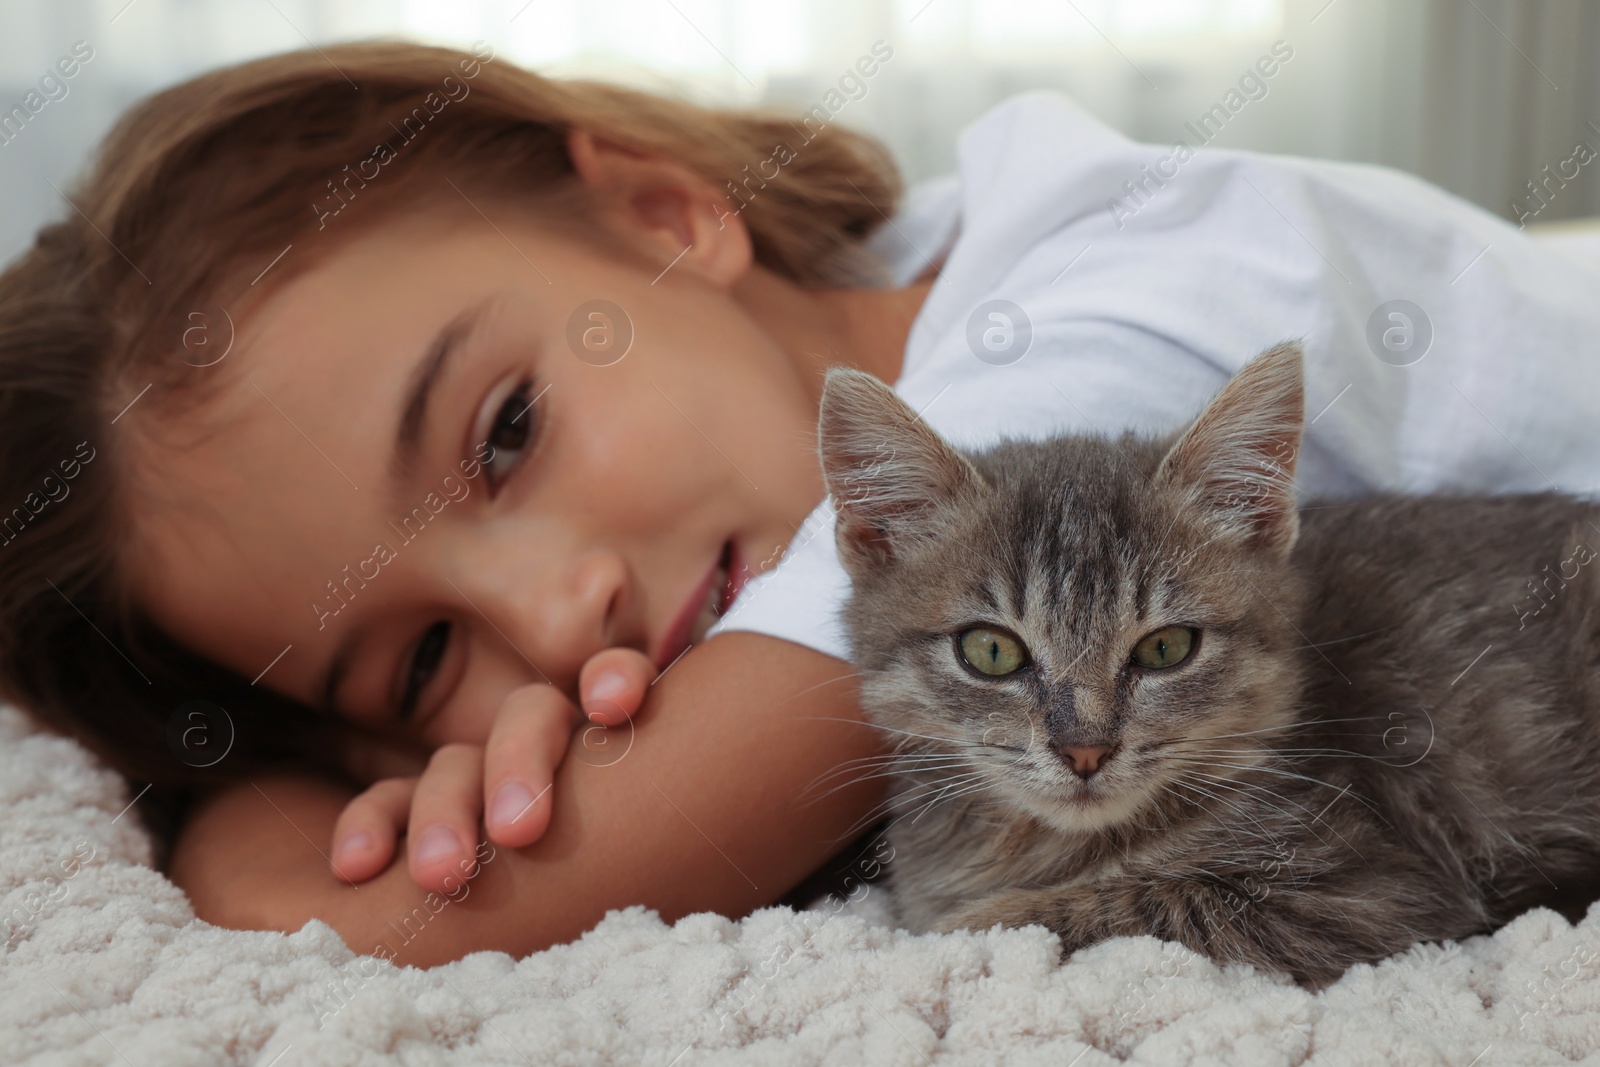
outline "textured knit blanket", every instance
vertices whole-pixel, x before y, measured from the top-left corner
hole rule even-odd
[[[293,934],[229,931],[198,921],[183,893],[149,865],[153,849],[127,785],[74,742],[38,732],[19,712],[0,706],[0,1062],[131,1067],[228,1064],[291,1067],[356,1064],[635,1064],[676,1067],[710,1064],[1030,1064],[1087,1067],[1110,1064],[1505,1066],[1600,1061],[1600,910],[1575,927],[1548,909],[1530,911],[1490,938],[1418,946],[1376,966],[1359,966],[1316,996],[1249,967],[1218,967],[1177,945],[1145,937],[1112,940],[1058,962],[1058,941],[1042,928],[918,936],[894,929],[884,889],[808,911],[768,907],[737,923],[707,912],[668,925],[643,907],[611,913],[581,940],[520,959],[488,951],[426,971],[352,953],[331,928],[315,920]]]

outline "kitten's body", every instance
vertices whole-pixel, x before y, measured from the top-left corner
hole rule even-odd
[[[1296,509],[1285,493],[1299,439],[1299,358],[1276,351],[1244,371],[1183,438],[1018,442],[953,460],[909,426],[856,419],[869,408],[824,407],[824,457],[841,511],[840,544],[857,590],[846,612],[868,712],[898,742],[891,880],[904,922],[916,930],[1044,923],[1072,950],[1117,934],[1156,934],[1221,960],[1249,961],[1317,984],[1418,942],[1483,933],[1533,904],[1582,905],[1600,876],[1600,576],[1600,506],[1552,494],[1494,498],[1377,498]],[[993,679],[950,665],[950,634],[977,621],[1007,628],[1031,649],[1030,673]],[[1194,622],[1201,633],[1189,663],[1141,673],[1125,663],[1130,640],[1176,619]],[[1065,774],[1056,752],[1090,737],[1113,748],[1099,772]],[[1246,470],[1240,444],[1251,432],[1286,461]],[[893,459],[865,465],[867,439]],[[1260,394],[1282,389],[1273,418]]]

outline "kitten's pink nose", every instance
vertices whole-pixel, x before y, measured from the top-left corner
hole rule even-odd
[[[1090,745],[1086,746],[1063,746],[1057,749],[1062,759],[1077,776],[1086,780],[1098,772],[1112,751],[1111,746],[1101,745]]]

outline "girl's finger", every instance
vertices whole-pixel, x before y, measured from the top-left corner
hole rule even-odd
[[[607,727],[616,727],[634,715],[642,704],[649,686],[658,674],[650,659],[636,650],[624,648],[610,648],[597,653],[588,660],[580,671],[579,690],[585,714],[591,721]]]
[[[408,843],[409,870],[413,881],[423,888],[449,893],[462,883],[464,874],[471,869],[478,841],[477,831],[481,812],[484,748],[476,745],[455,742],[436,749],[416,787],[411,806]]]
[[[334,830],[330,865],[335,877],[353,884],[367,880],[386,869],[394,855],[398,832],[406,825],[418,779],[411,777],[380,780],[349,802],[338,818]]]
[[[565,754],[579,716],[566,696],[553,686],[541,683],[520,687],[508,695],[497,714],[486,748],[484,784],[485,821],[491,841],[507,847],[520,847],[536,841],[547,830],[552,810],[551,790],[555,771]]]

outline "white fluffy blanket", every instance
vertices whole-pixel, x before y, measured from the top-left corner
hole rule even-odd
[[[618,1063],[670,1067],[710,1064],[1102,1064],[1417,1065],[1600,1064],[1600,910],[1575,928],[1550,911],[1531,911],[1492,937],[1415,948],[1376,967],[1359,966],[1318,996],[1245,968],[1218,968],[1175,945],[1143,937],[1106,942],[1058,964],[1056,940],[1041,928],[923,937],[891,929],[881,890],[840,912],[767,908],[738,923],[708,912],[668,925],[642,907],[613,913],[580,941],[520,959],[488,951],[424,972],[353,954],[327,925],[315,921],[293,934],[227,931],[196,920],[183,893],[148,865],[152,848],[126,785],[73,742],[39,733],[13,709],[0,708],[0,919],[6,939],[0,974],[0,1063],[149,1065],[542,1064]]]

